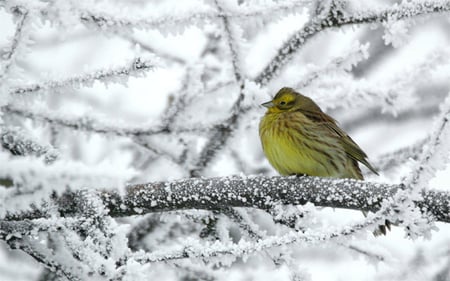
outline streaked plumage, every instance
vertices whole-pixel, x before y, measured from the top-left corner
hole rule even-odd
[[[363,180],[363,176],[357,162],[363,164],[376,174],[378,174],[367,160],[367,156],[361,148],[339,127],[334,119],[322,111],[318,105],[311,99],[294,91],[293,89],[285,87],[279,90],[272,101],[262,104],[269,109],[260,121],[259,132],[264,152],[271,165],[282,175],[303,175],[338,178],[351,178]],[[385,225],[380,225],[378,230],[374,232],[375,235],[386,234],[386,228],[390,228],[390,222],[386,220]]]
[[[261,120],[259,130],[263,149],[269,161],[278,172],[283,175],[303,174],[313,176],[363,179],[358,163],[362,163],[369,168],[372,172],[377,173],[367,160],[367,156],[357,144],[339,127],[334,119],[322,111],[314,101],[307,97],[296,92],[290,88],[282,88],[270,102],[263,104],[269,109]]]

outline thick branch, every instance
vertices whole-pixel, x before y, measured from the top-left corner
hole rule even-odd
[[[403,185],[392,184],[372,183],[350,179],[333,179],[313,177],[242,177],[235,176],[222,178],[199,178],[168,182],[159,182],[129,186],[125,195],[121,196],[117,193],[105,192],[100,194],[111,215],[115,217],[134,215],[141,215],[146,213],[187,209],[198,209],[215,210],[227,207],[251,207],[268,210],[277,204],[303,204],[310,202],[318,206],[373,211],[378,210],[382,200],[391,198],[400,189],[404,189]],[[421,210],[433,216],[436,220],[450,223],[450,193],[442,191],[422,190],[423,198],[415,203]],[[77,195],[73,194],[65,195],[58,199],[61,214],[66,216],[80,212],[80,208],[77,204]]]

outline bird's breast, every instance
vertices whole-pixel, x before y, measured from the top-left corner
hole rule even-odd
[[[327,159],[327,155],[319,151],[320,145],[314,138],[314,124],[300,113],[300,115],[292,114],[267,114],[261,119],[259,131],[264,153],[271,164],[281,175],[304,174],[314,176],[332,176],[340,172],[337,170],[333,170],[329,165],[325,165],[332,159]]]

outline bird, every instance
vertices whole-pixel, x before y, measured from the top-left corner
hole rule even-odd
[[[282,175],[312,176],[336,178],[348,178],[365,180],[358,163],[362,163],[372,172],[378,176],[377,171],[369,162],[366,154],[345,131],[340,128],[336,120],[322,111],[320,107],[310,98],[297,92],[293,88],[283,87],[277,93],[271,101],[261,104],[268,109],[261,119],[259,126],[259,134],[264,154],[272,166]],[[385,234],[387,226],[380,226],[380,231]],[[390,223],[387,227],[390,228]]]

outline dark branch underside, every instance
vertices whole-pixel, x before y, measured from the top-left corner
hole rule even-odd
[[[112,191],[101,191],[99,195],[113,217],[118,217],[136,215],[142,215],[147,213],[191,209],[218,210],[228,207],[249,207],[267,210],[278,204],[291,204],[298,205],[310,202],[317,206],[340,208],[368,211],[377,211],[383,199],[391,199],[397,190],[404,189],[403,185],[364,182],[351,179],[333,179],[313,177],[265,177],[261,176],[247,177],[234,176],[221,178],[195,178],[170,182],[160,182],[128,186],[126,193],[122,195]],[[450,223],[450,193],[445,191],[425,190],[422,193],[422,199],[415,202],[421,211],[431,215],[438,221]],[[82,192],[76,193],[66,193],[56,199],[61,216],[76,216],[86,213],[86,201]],[[8,220],[35,218],[44,216],[40,211],[26,214],[9,216]]]

